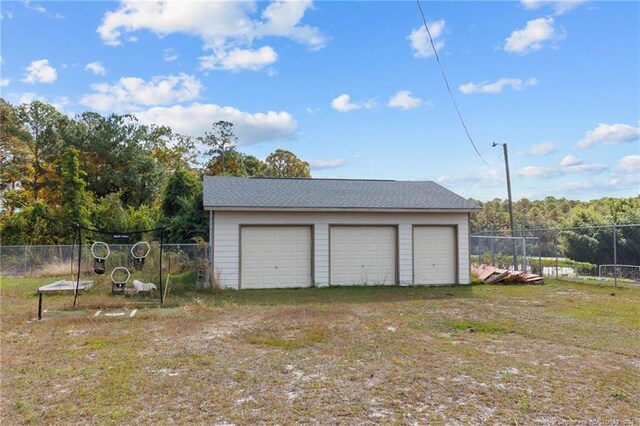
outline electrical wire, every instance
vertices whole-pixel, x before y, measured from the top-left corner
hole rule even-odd
[[[481,180],[484,176],[480,174],[480,176],[469,185],[465,190],[461,192],[461,196],[462,195],[466,197],[467,196],[467,192]],[[495,166],[499,163],[504,163],[502,153],[499,153],[498,155],[492,163],[488,164],[490,166]]]
[[[480,153],[475,144],[465,123],[461,113],[453,95],[450,85],[446,76],[436,48],[430,31],[421,5],[420,0],[416,0],[426,30],[433,50],[442,75],[444,81],[447,89],[460,121],[468,138],[479,158],[487,165],[490,165],[483,157]]]

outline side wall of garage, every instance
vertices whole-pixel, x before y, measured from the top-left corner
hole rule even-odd
[[[470,282],[468,213],[407,213],[343,212],[278,212],[256,211],[215,211],[212,219],[213,259],[212,272],[218,279],[221,286],[227,288],[240,288],[240,279],[241,257],[240,250],[241,230],[242,226],[261,225],[303,225],[312,227],[313,241],[312,281],[316,286],[330,285],[330,227],[342,225],[361,226],[397,226],[397,284],[408,285],[414,284],[414,226],[427,225],[437,225],[454,226],[456,230],[456,269],[458,283],[465,284]]]

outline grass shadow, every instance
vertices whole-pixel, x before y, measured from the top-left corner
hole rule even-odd
[[[461,285],[430,287],[424,286],[381,286],[334,286],[319,288],[278,289],[261,289],[225,290],[221,291],[213,297],[213,305],[222,305],[229,304],[266,306],[307,304],[366,303],[382,303],[387,302],[391,303],[416,300],[435,299],[466,298],[473,297],[473,285]]]

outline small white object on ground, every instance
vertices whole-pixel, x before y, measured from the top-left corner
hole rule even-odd
[[[129,317],[133,318],[136,314],[137,313],[137,309],[133,309],[129,316]]]
[[[157,286],[155,284],[151,283],[145,283],[138,280],[133,280],[132,282],[134,289],[136,292],[157,290]]]
[[[100,310],[98,310],[94,315],[94,316],[98,316],[100,315],[102,311]]]

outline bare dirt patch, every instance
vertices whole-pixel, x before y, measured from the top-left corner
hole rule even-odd
[[[577,422],[639,422],[640,397],[640,290],[636,289],[611,289],[573,283],[553,283],[543,286],[505,287],[397,288],[314,289],[266,292],[223,292],[217,295],[189,294],[173,300],[171,309],[140,309],[134,318],[93,317],[94,307],[104,302],[114,307],[118,300],[82,300],[79,315],[53,316],[44,321],[33,321],[37,299],[33,293],[38,281],[2,283],[1,318],[2,391],[0,420],[2,424],[103,424],[108,423],[171,424],[355,423],[462,424],[476,423],[571,424]],[[67,300],[51,298],[50,309],[68,309]]]

